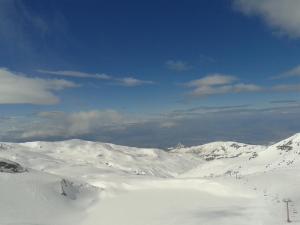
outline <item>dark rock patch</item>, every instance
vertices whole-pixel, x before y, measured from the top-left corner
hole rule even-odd
[[[0,158],[0,172],[5,173],[20,173],[28,171],[19,164],[15,162],[9,160],[3,159]]]
[[[287,143],[280,146],[277,146],[277,149],[287,152],[293,150],[293,147],[291,146],[293,143],[294,142],[291,141],[287,142]]]
[[[231,144],[230,146],[236,149],[238,149],[242,147],[242,146],[239,145],[235,143]]]

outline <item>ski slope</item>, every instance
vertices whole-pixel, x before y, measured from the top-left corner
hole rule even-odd
[[[290,216],[293,224],[300,224],[300,217],[298,213],[300,209],[300,133],[270,146],[249,145],[233,142],[214,142],[199,146],[175,148],[169,151],[128,147],[106,143],[72,140],[56,142],[0,143],[0,211],[1,225],[100,225],[197,225],[201,224],[212,225],[247,225],[253,224],[270,225],[286,223],[286,211],[284,199],[290,199]]]

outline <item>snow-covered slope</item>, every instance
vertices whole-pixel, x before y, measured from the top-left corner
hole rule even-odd
[[[261,153],[261,158],[265,158],[265,162],[269,162],[268,167],[273,168],[284,167],[288,167],[299,166],[300,160],[300,134],[297,134],[287,139],[268,147],[267,151],[262,154]]]
[[[216,159],[231,158],[239,157],[239,156],[243,155],[247,155],[251,156],[254,152],[262,150],[266,148],[263,146],[249,145],[235,142],[213,142],[211,143],[205,144],[200,146],[196,146],[185,148],[175,149],[177,150],[172,150],[172,152],[177,153],[192,153],[204,158],[204,159],[208,161]]]
[[[297,208],[300,203],[300,195],[297,191],[300,187],[300,133],[289,138],[270,146],[249,145],[235,142],[215,142],[193,147],[181,147],[169,151],[128,147],[105,143],[74,140],[55,142],[0,143],[0,212],[1,224],[20,225],[80,224],[87,225],[134,225],[149,224],[153,225],[202,224],[270,224],[282,224],[284,220],[284,212],[283,198],[291,198],[293,202],[292,210],[294,223],[298,225]]]

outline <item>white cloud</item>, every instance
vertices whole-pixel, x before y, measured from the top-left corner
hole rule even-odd
[[[150,84],[154,84],[154,82],[153,81],[141,80],[131,77],[127,77],[123,78],[115,79],[116,83],[122,86],[130,87],[141,86],[139,85]]]
[[[178,71],[178,72],[190,70],[192,67],[186,62],[179,60],[168,60],[166,63],[167,68],[171,70]]]
[[[278,32],[286,34],[291,37],[300,38],[300,0],[234,0],[234,6],[239,10],[247,15],[255,15],[259,16],[264,19],[264,21]]]
[[[236,80],[238,79],[233,76],[225,75],[215,73],[217,74],[210,74],[205,77],[204,77],[200,79],[194,80],[187,83],[187,86],[191,87],[208,86],[222,85],[231,83]]]
[[[96,79],[107,80],[112,79],[112,77],[106,74],[102,74],[94,73],[96,74],[83,72],[77,71],[65,70],[57,71],[41,70],[37,70],[38,72],[46,74],[61,76],[71,77],[84,78],[91,78]]]
[[[261,91],[270,92],[300,92],[300,84],[282,84],[270,86],[261,86],[254,84],[248,84],[240,83],[236,77],[227,75],[217,74],[211,74],[199,79],[190,81],[185,84],[186,87],[192,88],[190,95],[194,97],[203,97],[211,95],[218,95],[231,93],[254,92],[263,92]],[[298,73],[298,67],[285,74],[296,76]]]
[[[76,84],[72,82],[64,80],[32,78],[24,75],[12,72],[4,68],[0,68],[0,104],[53,104],[58,103],[59,99],[54,92],[62,90],[67,88],[71,88],[76,87]]]
[[[198,97],[202,97],[211,95],[224,94],[231,93],[252,92],[256,92],[261,90],[262,88],[256,85],[252,84],[234,83],[238,80],[236,77],[227,75],[217,74],[212,74],[204,77],[200,79],[194,80],[191,81],[185,84],[185,86],[193,88],[192,92],[190,94],[193,96]]]

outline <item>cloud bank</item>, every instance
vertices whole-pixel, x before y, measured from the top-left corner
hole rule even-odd
[[[48,141],[55,141],[76,138],[94,141],[109,142],[117,144],[142,147],[160,147],[164,148],[174,146],[179,142],[188,145],[198,145],[212,141],[229,140],[251,143],[260,143],[267,144],[270,142],[282,139],[300,131],[300,106],[298,102],[292,105],[269,105],[264,108],[256,108],[248,105],[205,107],[201,107],[167,113],[158,117],[152,118],[137,119],[113,110],[97,110],[73,112],[69,113],[61,112],[41,112],[35,115],[20,116],[14,117],[0,117],[0,141],[35,141],[39,140]]]
[[[21,135],[21,138],[25,139],[36,138],[59,138],[68,138],[81,137],[87,135],[95,135],[99,130],[103,129],[107,131],[115,129],[122,129],[123,125],[130,123],[130,120],[121,114],[116,111],[112,110],[93,110],[91,111],[82,111],[70,113],[58,112],[42,112],[37,115],[39,119],[40,123],[35,124],[28,129],[24,130]]]

